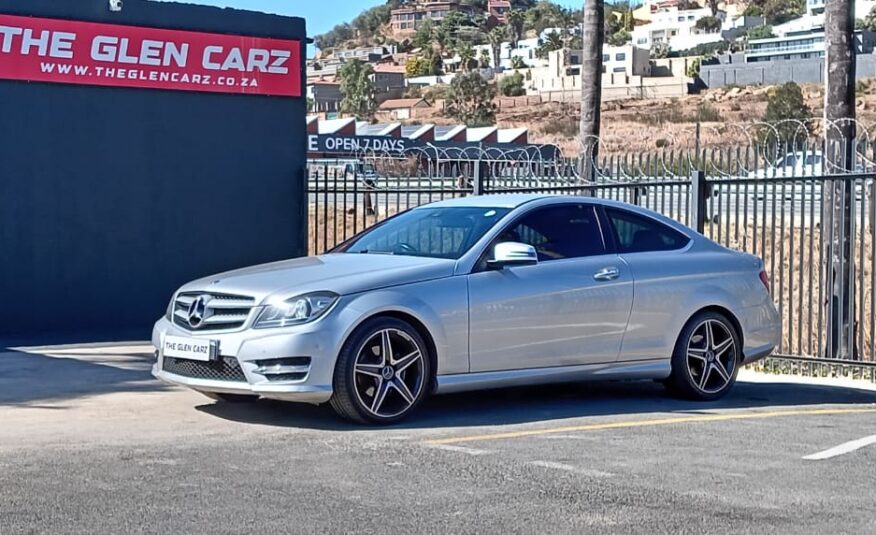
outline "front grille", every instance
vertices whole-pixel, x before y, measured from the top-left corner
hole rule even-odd
[[[173,374],[191,378],[222,381],[247,382],[243,372],[236,358],[221,355],[217,361],[202,362],[165,356],[162,363],[163,370]]]
[[[185,292],[177,295],[173,309],[173,323],[189,331],[203,332],[238,329],[245,324],[255,303],[254,297],[207,292]],[[192,305],[201,298],[201,305],[194,323],[192,321]]]

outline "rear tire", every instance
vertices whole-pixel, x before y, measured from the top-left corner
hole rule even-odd
[[[200,391],[200,393],[209,398],[219,402],[232,403],[236,404],[245,403],[251,403],[258,400],[259,396],[254,395],[221,393]]]
[[[672,373],[665,383],[671,393],[682,398],[703,401],[711,401],[719,399],[728,393],[735,383],[738,372],[742,347],[739,334],[733,324],[727,317],[720,313],[708,311],[698,313],[685,324],[678,339],[672,358]]]
[[[427,345],[416,329],[406,322],[395,318],[377,317],[366,321],[356,329],[343,346],[336,364],[333,382],[333,394],[329,403],[339,416],[359,423],[384,425],[395,423],[409,416],[425,398],[431,381],[431,360]]]

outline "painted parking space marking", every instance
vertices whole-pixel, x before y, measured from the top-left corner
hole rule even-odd
[[[587,469],[563,463],[550,461],[537,460],[527,463],[528,465],[545,468],[564,471],[595,478],[604,478],[611,477],[615,474],[598,470]]]
[[[487,454],[491,453],[491,451],[487,450],[465,447],[463,446],[458,446],[442,444],[428,444],[431,448],[468,454],[475,456]]]
[[[876,413],[876,408],[851,408],[847,409],[808,409],[762,412],[749,412],[725,414],[718,414],[637,420],[571,426],[475,435],[459,436],[425,441],[430,445],[447,445],[529,437],[560,433],[567,433],[617,429],[714,422],[737,420],[774,418],[782,417],[832,415]]]
[[[863,438],[847,442],[826,450],[810,455],[802,457],[805,460],[825,460],[853,452],[870,445],[876,444],[876,434]]]

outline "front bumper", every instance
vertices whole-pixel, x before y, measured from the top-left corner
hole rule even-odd
[[[154,326],[152,336],[152,342],[158,356],[151,373],[160,380],[204,392],[255,395],[273,399],[317,404],[327,402],[332,394],[332,382],[337,353],[341,342],[331,334],[339,331],[329,323],[309,325],[293,328],[256,330],[246,329],[233,332],[213,332],[195,333],[187,331],[162,318]],[[166,334],[219,341],[219,353],[222,357],[235,359],[242,373],[232,380],[220,380],[210,376],[200,376],[196,373],[183,375],[166,370],[162,353],[163,341]],[[296,366],[301,372],[292,379],[264,372],[266,362],[283,364],[283,359],[299,359],[303,357],[310,359],[307,366]]]

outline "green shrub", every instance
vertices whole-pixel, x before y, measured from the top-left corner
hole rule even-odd
[[[516,72],[512,74],[504,77],[498,82],[498,90],[501,95],[510,97],[521,96],[525,94],[524,81],[524,76],[520,73]]]

